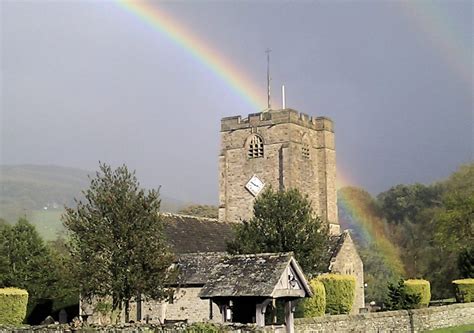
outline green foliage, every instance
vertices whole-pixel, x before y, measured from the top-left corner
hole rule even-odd
[[[426,186],[422,184],[415,184],[413,185],[398,185],[378,195],[377,198],[380,207],[389,223],[401,223],[415,220],[417,215],[426,207],[438,203],[441,189],[439,186]]]
[[[95,305],[95,306],[94,310],[104,315],[110,313],[112,310],[112,304],[108,302],[100,301]]]
[[[310,202],[296,189],[275,192],[270,188],[258,197],[254,204],[254,217],[250,220],[236,225],[236,239],[227,245],[229,252],[239,254],[273,252],[286,252],[293,251],[297,260],[306,274],[311,275],[318,271],[325,270],[324,261],[327,251],[329,235],[328,226],[315,216],[312,210]]]
[[[404,281],[405,280],[401,279],[398,281],[398,285],[395,285],[389,282],[388,289],[387,306],[389,310],[413,309],[418,308],[420,303],[421,297],[419,294],[415,294],[407,292],[406,286]]]
[[[469,325],[464,325],[449,327],[437,329],[426,331],[423,332],[426,333],[465,333],[474,332],[474,324],[467,324]]]
[[[26,219],[21,219],[12,227],[5,227],[0,229],[0,260],[3,264],[0,270],[0,287],[16,287],[28,290],[29,295],[28,312],[29,315],[40,299],[53,299],[56,291],[56,284],[59,278],[57,274],[55,262],[54,262],[49,249],[44,243],[32,225]]]
[[[25,317],[28,300],[28,293],[26,290],[15,288],[0,288],[0,325],[11,325],[16,326],[20,325],[23,321]]]
[[[452,296],[451,281],[460,277],[468,277],[472,272],[472,257],[469,252],[474,242],[474,163],[462,166],[446,180],[433,185],[400,185],[378,195],[378,204],[381,212],[388,223],[390,238],[401,250],[402,259],[408,276],[423,277],[431,281],[431,292],[434,299],[448,298]]]
[[[323,283],[326,294],[326,308],[325,312],[333,315],[336,314],[346,314],[351,311],[355,297],[355,277],[351,275],[333,274],[325,274],[318,277],[318,280]]]
[[[199,323],[194,323],[187,327],[185,331],[186,332],[192,333],[196,332],[203,333],[219,333],[224,332],[224,328],[215,324],[211,323],[207,323],[197,322]]]
[[[173,257],[164,238],[163,225],[159,215],[160,202],[158,192],[154,190],[147,192],[140,188],[134,172],[129,172],[125,165],[113,170],[108,165],[100,164],[100,170],[92,180],[89,189],[83,192],[85,200],[77,202],[77,208],[67,208],[64,217],[64,224],[69,231],[71,254],[74,264],[70,268],[78,278],[81,288],[81,295],[87,298],[94,296],[101,297],[111,296],[113,310],[120,309],[125,304],[125,319],[128,320],[129,300],[139,294],[158,300],[163,299],[167,294],[165,286],[170,280],[173,274],[169,269]]]
[[[364,264],[364,280],[367,284],[365,291],[366,302],[375,301],[380,304],[384,301],[387,294],[387,282],[395,283],[400,277],[404,275],[404,266],[401,260],[401,254],[397,246],[391,242],[388,236],[390,234],[389,227],[383,218],[375,200],[368,192],[356,187],[344,187],[338,191],[339,213],[339,218],[342,229],[351,229],[351,235],[357,248],[359,254]]]
[[[323,283],[319,279],[315,278],[310,281],[311,288],[313,292],[313,296],[309,298],[306,298],[301,301],[302,313],[303,317],[308,318],[322,316],[325,314],[326,306],[326,292]]]
[[[455,291],[456,300],[459,302],[467,303],[468,302],[474,302],[474,279],[470,278],[471,279],[461,279],[452,281]]]
[[[200,217],[211,218],[218,218],[218,207],[210,205],[190,205],[186,207],[185,207],[178,211],[179,214],[181,214]]]
[[[430,282],[426,280],[418,279],[410,279],[404,281],[405,289],[407,294],[415,295],[419,295],[420,297],[419,305],[422,307],[427,307],[429,304],[431,297],[430,286]]]
[[[474,278],[474,247],[462,249],[458,256],[458,268],[460,272],[460,276],[464,278]]]
[[[57,239],[48,243],[52,261],[55,267],[55,272],[57,279],[53,287],[54,292],[52,296],[53,303],[52,308],[53,312],[79,303],[79,283],[71,268],[74,264],[67,248],[66,240],[61,235]]]

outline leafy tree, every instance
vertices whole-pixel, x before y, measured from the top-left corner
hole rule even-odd
[[[474,278],[474,247],[470,247],[472,248],[462,250],[459,254],[458,259],[458,267],[461,274],[461,277],[466,278]]]
[[[211,218],[218,218],[218,207],[210,205],[190,205],[178,211],[179,214],[189,215],[193,216]]]
[[[71,256],[74,263],[74,271],[80,283],[80,289],[82,297],[111,297],[113,310],[121,310],[125,304],[125,320],[128,321],[129,305],[130,300],[139,295],[156,299],[162,299],[167,295],[166,284],[172,275],[169,269],[173,259],[163,235],[163,225],[159,215],[160,201],[158,191],[154,190],[146,192],[140,188],[134,172],[130,172],[125,165],[113,170],[107,164],[100,164],[100,170],[91,181],[90,187],[83,193],[85,201],[77,201],[77,208],[67,208],[63,220],[70,236]]]
[[[28,315],[41,300],[53,298],[56,283],[58,279],[50,251],[38,234],[34,226],[30,224],[27,220],[22,218],[12,227],[4,226],[0,228],[0,260],[2,268],[0,270],[0,287],[16,287],[25,289],[29,292],[28,311]]]
[[[338,214],[341,226],[346,229],[350,229],[359,254],[364,264],[364,280],[367,284],[365,291],[365,296],[367,303],[374,301],[381,304],[385,300],[387,293],[387,282],[396,282],[400,277],[404,275],[404,266],[401,260],[401,254],[396,244],[389,238],[391,233],[389,231],[391,226],[386,223],[375,199],[366,191],[360,188],[350,186],[342,188],[338,192]]]
[[[413,309],[417,307],[421,299],[420,295],[407,293],[406,287],[403,279],[399,279],[397,286],[389,282],[388,289],[388,298],[387,305],[389,310]]]
[[[415,223],[417,214],[426,207],[432,206],[440,204],[440,200],[441,186],[427,186],[418,183],[411,185],[403,185],[401,184],[391,188],[387,191],[380,194],[377,197],[381,210],[389,223],[401,223],[409,221]]]
[[[324,223],[313,213],[310,202],[297,189],[291,189],[287,191],[274,191],[270,188],[261,194],[254,203],[254,217],[249,221],[245,221],[241,224],[236,225],[236,237],[234,241],[228,244],[228,252],[241,254],[250,253],[279,252],[293,251],[296,258],[307,275],[311,275],[325,270],[324,261],[327,250],[329,235],[328,226]]]
[[[53,312],[64,308],[79,304],[79,283],[74,273],[74,263],[69,252],[66,239],[60,235],[57,239],[48,243],[48,245],[51,255],[51,260],[53,261],[58,279],[54,287],[52,308]]]

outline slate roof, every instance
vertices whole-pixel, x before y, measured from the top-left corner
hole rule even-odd
[[[280,278],[287,266],[293,262],[297,271],[302,274],[300,269],[294,260],[291,253],[267,253],[263,254],[243,255],[226,256],[216,267],[214,271],[200,293],[200,298],[223,297],[243,297],[247,296],[256,297],[271,297]],[[309,289],[307,284],[305,288]]]
[[[333,262],[336,258],[344,243],[347,237],[349,237],[349,232],[348,230],[344,230],[340,235],[336,235],[330,236],[329,245],[327,255],[325,259],[326,263],[325,266],[327,270],[329,272]]]
[[[185,285],[190,286],[204,285],[215,270],[216,266],[221,262],[226,255],[226,253],[220,252],[216,253],[209,252],[205,253],[191,253],[179,255],[177,265],[179,270],[178,285]]]
[[[179,254],[184,253],[207,252],[222,252],[226,251],[226,244],[234,238],[234,233],[231,223],[226,223],[220,222],[216,219],[205,218],[182,215],[163,213],[162,216],[165,226],[165,234],[174,252]]]

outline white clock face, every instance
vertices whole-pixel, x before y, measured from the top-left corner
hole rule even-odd
[[[245,187],[253,196],[257,196],[261,191],[265,185],[255,174],[248,182]]]

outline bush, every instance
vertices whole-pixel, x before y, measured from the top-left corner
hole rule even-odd
[[[430,286],[430,282],[426,280],[420,279],[410,279],[404,281],[404,286],[405,284],[407,294],[416,295],[420,295],[420,300],[417,307],[428,307],[431,297]]]
[[[314,295],[310,298],[306,298],[301,301],[302,315],[303,317],[308,318],[314,317],[321,316],[325,314],[326,304],[326,294],[324,286],[322,282],[317,279],[310,280],[310,284]]]
[[[323,283],[326,294],[326,313],[333,314],[345,314],[351,312],[355,297],[355,277],[351,275],[326,274],[318,277],[318,279]]]
[[[26,311],[28,300],[28,293],[26,290],[15,288],[0,288],[0,324],[7,325],[20,325],[23,321],[26,315]]]
[[[388,310],[414,309],[419,307],[421,298],[420,294],[416,293],[412,294],[407,292],[405,283],[403,279],[399,279],[397,286],[391,283],[388,284],[387,307]]]
[[[474,302],[474,278],[469,278],[471,279],[463,279],[455,280],[452,282],[455,290],[456,300],[459,302],[465,303],[470,302]]]

